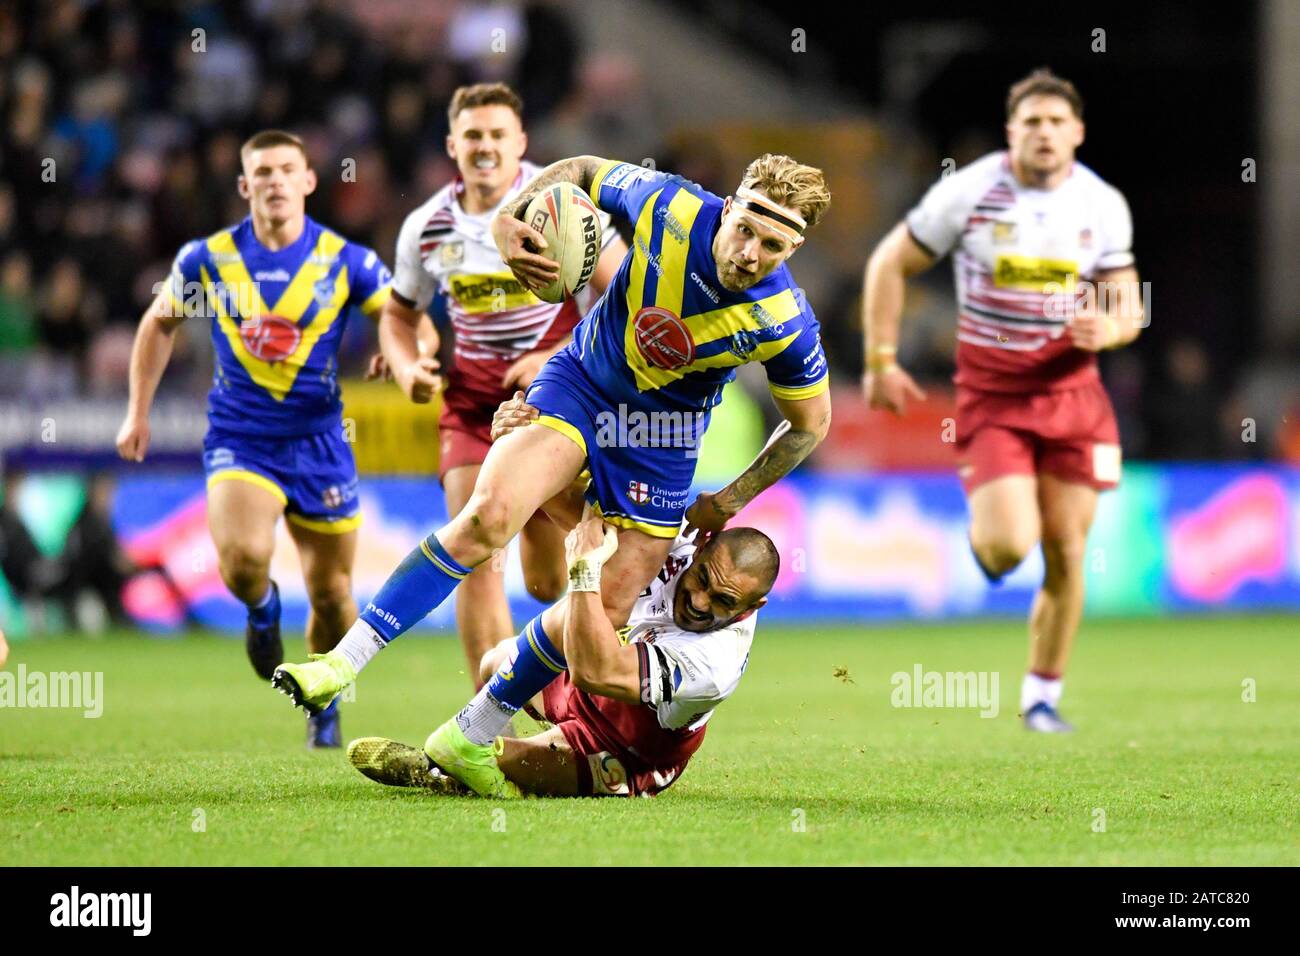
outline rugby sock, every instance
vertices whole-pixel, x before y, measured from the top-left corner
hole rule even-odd
[[[1054,709],[1058,706],[1063,686],[1063,679],[1058,675],[1051,675],[1031,671],[1026,674],[1022,684],[1020,705],[1022,714],[1038,702],[1045,702]]]
[[[514,654],[502,664],[492,678],[457,716],[457,722],[468,740],[485,746],[504,731],[514,713],[567,668],[567,662],[550,641],[542,625],[542,617],[538,614],[516,638]]]
[[[357,675],[386,645],[386,641],[368,624],[359,617],[339,642],[328,654],[344,659]]]
[[[273,581],[269,581],[266,595],[258,603],[248,606],[248,618],[255,628],[262,629],[273,626],[279,621],[281,606],[278,589]]]
[[[386,643],[399,636],[439,606],[454,589],[471,571],[453,559],[434,535],[430,534],[397,567],[359,617]]]

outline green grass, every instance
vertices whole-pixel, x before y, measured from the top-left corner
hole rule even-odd
[[[1022,622],[760,630],[749,670],[736,696],[718,711],[702,749],[679,782],[656,800],[542,800],[508,804],[380,788],[352,771],[341,753],[308,753],[302,746],[302,717],[251,673],[238,640],[197,636],[163,642],[126,634],[103,640],[49,639],[15,644],[8,670],[104,672],[104,713],[98,720],[68,710],[0,709],[0,865],[195,864],[904,864],[1295,865],[1299,862],[1297,774],[1300,763],[1300,634],[1295,617],[1088,621],[1081,637],[1063,708],[1080,730],[1068,737],[1024,733],[1016,716],[1023,649]],[[467,698],[469,685],[452,639],[404,638],[371,665],[343,714],[345,737],[381,734],[417,743]],[[982,720],[974,710],[892,708],[890,675],[919,663],[928,670],[999,671],[1001,714]],[[1245,678],[1256,680],[1256,703],[1241,700]],[[1094,832],[1095,808],[1105,812],[1105,832]],[[195,811],[202,811],[207,829],[195,832]]]

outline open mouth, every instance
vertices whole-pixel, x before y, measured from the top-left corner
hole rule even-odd
[[[476,156],[473,162],[474,168],[480,170],[496,170],[499,166],[499,162],[495,157],[489,156]]]
[[[711,615],[701,614],[695,611],[688,603],[683,612],[683,617],[692,624],[704,625],[712,623],[712,619]]]

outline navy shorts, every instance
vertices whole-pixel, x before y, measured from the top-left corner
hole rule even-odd
[[[341,534],[356,529],[360,523],[357,471],[350,444],[344,439],[342,425],[317,434],[285,438],[261,438],[210,428],[204,440],[204,465],[208,487],[225,480],[242,480],[263,488],[278,498],[285,508],[286,519],[297,525],[319,532]]]
[[[698,439],[708,421],[702,413],[668,411],[614,404],[605,399],[570,347],[559,352],[546,363],[528,390],[526,401],[540,411],[536,423],[563,433],[585,451],[592,478],[586,496],[608,523],[663,538],[676,538],[687,507],[699,449]]]

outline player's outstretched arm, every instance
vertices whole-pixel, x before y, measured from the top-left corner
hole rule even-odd
[[[418,309],[394,292],[383,305],[378,322],[378,333],[382,358],[401,389],[415,403],[427,403],[441,386],[441,380],[437,372],[439,365],[437,358],[437,333],[423,311]]]
[[[588,504],[581,520],[565,540],[570,582],[565,611],[563,652],[567,661],[571,682],[581,690],[627,703],[641,702],[639,657],[636,648],[621,644],[607,616],[600,594],[601,569],[618,548],[617,532],[592,511]]]
[[[871,408],[889,410],[901,415],[908,398],[924,400],[925,394],[895,360],[904,303],[906,280],[930,267],[937,259],[916,242],[905,223],[900,222],[878,245],[870,256],[864,272],[863,301],[864,361],[863,393]]]
[[[829,390],[808,398],[796,400],[773,398],[785,420],[750,466],[717,494],[701,493],[686,512],[687,532],[697,529],[706,532],[718,531],[747,504],[763,491],[774,484],[800,464],[827,435],[831,419],[831,399]]]
[[[165,288],[145,312],[138,327],[133,346],[129,374],[129,395],[127,412],[116,439],[117,452],[124,460],[139,462],[144,459],[149,443],[149,412],[159,383],[169,361],[174,345],[174,332],[183,320],[183,315],[174,314],[170,292]]]

